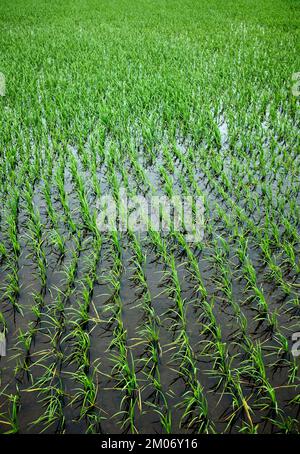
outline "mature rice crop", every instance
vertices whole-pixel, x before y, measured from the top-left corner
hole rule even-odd
[[[296,0],[51,0],[2,0],[0,4],[0,124],[0,345],[0,433],[8,433],[266,433],[299,433],[300,375],[300,290],[299,79],[300,64],[299,46],[300,3]],[[140,196],[162,200],[192,198],[191,214],[196,215],[198,199],[202,201],[204,225],[194,228],[192,241],[187,234],[187,226],[175,228],[163,205],[158,215],[165,228],[156,229],[152,217],[143,231],[134,224],[125,229],[120,228],[124,207],[120,193],[125,190],[130,203]],[[118,214],[118,224],[99,229],[99,216],[105,211],[99,200],[108,195]]]

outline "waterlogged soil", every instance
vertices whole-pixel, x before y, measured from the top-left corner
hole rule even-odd
[[[52,433],[58,430],[68,433],[80,433],[88,431],[88,421],[80,412],[81,401],[74,398],[78,387],[75,376],[77,365],[68,360],[72,352],[70,337],[72,333],[72,310],[79,307],[86,274],[89,269],[89,257],[93,247],[93,237],[84,229],[78,196],[70,168],[66,162],[64,176],[64,185],[72,218],[80,234],[79,245],[68,227],[68,219],[59,200],[58,192],[54,182],[52,188],[53,203],[59,219],[57,228],[65,242],[65,254],[61,257],[50,240],[51,223],[47,214],[42,180],[35,183],[33,200],[34,210],[39,212],[42,225],[42,245],[47,265],[46,289],[42,296],[39,316],[32,310],[35,295],[41,294],[41,285],[28,224],[28,212],[24,199],[20,205],[18,219],[18,232],[21,252],[17,260],[18,277],[20,288],[17,299],[20,310],[15,310],[5,298],[4,291],[10,269],[2,262],[1,277],[3,298],[2,309],[7,325],[7,356],[1,358],[1,412],[9,417],[12,411],[11,396],[18,394],[18,429],[20,433]],[[217,206],[228,212],[228,205],[201,165],[201,155],[199,165],[194,167],[197,184],[207,199],[210,211],[206,215],[211,227],[210,231],[205,230],[201,246],[191,244],[216,321],[222,332],[222,342],[227,346],[231,369],[239,368],[246,355],[238,341],[239,327],[233,308],[225,298],[222,286],[216,284],[221,271],[215,260],[216,241],[221,236],[228,239],[229,254],[226,260],[230,270],[233,300],[239,305],[247,322],[246,331],[252,342],[261,342],[267,377],[275,392],[280,411],[289,418],[298,419],[298,408],[290,403],[296,394],[297,386],[290,383],[289,367],[283,362],[277,366],[272,365],[276,359],[276,332],[283,332],[291,345],[291,334],[299,323],[299,316],[293,317],[288,310],[290,301],[296,298],[295,291],[286,296],[279,284],[267,278],[267,269],[254,234],[248,231],[249,257],[256,272],[258,287],[263,289],[270,313],[276,312],[278,325],[274,334],[269,331],[265,320],[257,318],[257,311],[237,257],[237,245],[217,212]],[[134,409],[135,431],[141,433],[161,433],[165,431],[157,410],[163,411],[164,406],[170,408],[172,433],[190,433],[198,430],[183,419],[183,398],[189,386],[178,372],[180,365],[174,354],[180,346],[176,341],[180,332],[180,325],[172,315],[175,302],[167,291],[166,275],[169,267],[158,254],[156,248],[147,232],[137,235],[145,258],[144,269],[153,310],[159,322],[159,343],[160,347],[159,372],[161,390],[165,398],[165,403],[154,401],[153,386],[144,370],[142,361],[145,357],[145,345],[140,335],[145,315],[139,302],[140,294],[134,276],[133,246],[127,232],[119,234],[121,250],[122,271],[119,277],[120,286],[121,316],[126,335],[127,354],[135,368],[136,378],[140,388],[139,403]],[[89,371],[97,388],[97,413],[102,416],[95,431],[113,434],[128,431],[123,403],[124,393],[114,375],[114,352],[112,348],[116,324],[108,307],[113,292],[107,278],[114,265],[111,256],[112,239],[108,233],[103,233],[101,251],[97,263],[87,330],[89,334]],[[241,427],[241,412],[237,412],[233,423],[229,425],[229,418],[232,414],[232,398],[220,384],[220,376],[217,371],[212,349],[205,350],[207,335],[202,331],[206,318],[201,299],[195,288],[195,283],[189,271],[189,260],[176,239],[169,234],[164,234],[168,249],[173,252],[183,300],[185,305],[186,330],[197,368],[197,377],[207,401],[209,418],[213,421],[215,432],[238,432]],[[57,378],[64,393],[62,404],[65,422],[62,430],[57,422],[47,425],[39,419],[45,411],[45,403],[38,382],[40,376],[55,360],[52,341],[56,328],[53,317],[57,314],[54,307],[59,295],[63,296],[67,288],[66,273],[76,256],[76,266],[68,295],[64,300],[63,316],[64,322],[58,341],[61,356],[53,381]],[[164,195],[165,190],[159,170],[165,163],[159,152],[155,163],[141,160],[147,178],[144,189],[128,161],[123,162],[127,172],[129,189]],[[241,379],[244,395],[252,412],[252,424],[264,433],[276,431],[260,391],[246,377]],[[89,171],[85,166],[76,147],[69,147],[77,165],[78,173],[83,179],[91,211],[97,206]],[[109,193],[110,187],[106,165],[102,163],[96,171],[102,193]],[[185,170],[177,163],[173,176],[174,189],[181,195],[182,189],[179,176]],[[33,326],[36,330],[26,355],[21,334],[27,332]],[[227,125],[223,119],[220,126],[222,152],[226,155]],[[191,143],[178,140],[177,146],[185,158]],[[292,271],[284,276],[287,282],[299,282],[299,276]],[[6,424],[1,424],[1,432],[6,432]],[[26,370],[19,367],[28,361]],[[124,184],[121,174],[116,177]],[[53,175],[58,167],[54,164]],[[226,164],[230,169],[230,159]],[[144,156],[141,148],[139,155]]]

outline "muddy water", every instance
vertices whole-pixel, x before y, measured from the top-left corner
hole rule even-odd
[[[53,180],[52,185],[53,204],[58,214],[58,231],[65,240],[66,254],[61,259],[48,237],[50,226],[42,193],[43,181],[38,182],[34,190],[33,203],[40,214],[43,227],[43,248],[47,261],[47,289],[42,298],[40,320],[32,311],[34,300],[33,293],[40,294],[40,282],[32,247],[26,236],[28,214],[22,205],[19,220],[21,254],[18,260],[18,276],[21,284],[18,300],[24,314],[13,311],[6,303],[4,311],[8,329],[8,356],[1,359],[1,411],[9,412],[10,404],[8,395],[20,393],[19,429],[21,433],[43,431],[46,425],[31,423],[43,414],[45,407],[42,401],[43,395],[33,388],[48,366],[54,361],[57,365],[57,375],[64,393],[63,412],[66,422],[63,430],[67,433],[81,433],[87,431],[88,423],[85,417],[80,418],[81,401],[73,402],[79,385],[74,374],[77,370],[76,364],[70,364],[67,359],[72,352],[72,343],[65,338],[72,334],[74,310],[82,304],[84,282],[91,266],[89,260],[93,245],[93,237],[83,226],[79,197],[67,162],[64,171],[64,183],[72,218],[80,235],[79,249],[68,227],[68,220],[59,199],[59,192]],[[89,371],[97,388],[97,411],[101,421],[96,430],[105,433],[121,433],[128,429],[120,412],[124,391],[118,388],[112,369],[114,365],[111,345],[116,324],[109,306],[113,291],[106,278],[114,265],[111,258],[111,238],[103,233],[101,250],[96,266],[97,278],[93,284],[93,293],[89,308],[89,321],[86,329],[90,339],[89,355],[90,363]],[[166,290],[168,266],[159,256],[146,233],[139,240],[146,258],[144,268],[152,306],[159,323],[160,354],[159,371],[162,392],[172,415],[172,433],[194,432],[183,420],[183,396],[189,385],[178,373],[179,365],[174,355],[179,329],[170,311],[176,304]],[[205,232],[202,250],[194,249],[205,288],[217,323],[221,328],[223,342],[227,344],[232,371],[246,358],[241,345],[233,341],[239,327],[232,307],[216,283],[221,273],[214,261],[214,247],[219,235],[230,239],[230,229],[225,226],[217,211],[218,206],[231,215],[236,216],[210,177],[206,165],[203,152],[199,151],[195,156],[193,170],[198,186],[205,195],[209,206],[208,216],[212,233]],[[232,428],[226,428],[233,398],[217,386],[220,378],[216,372],[213,355],[204,355],[203,349],[208,341],[202,330],[206,320],[202,299],[194,290],[195,284],[188,271],[187,258],[174,238],[166,235],[168,250],[173,252],[185,307],[186,330],[197,368],[197,378],[203,387],[203,392],[208,404],[208,412],[217,432],[228,430],[239,432],[243,418],[239,417]],[[119,277],[123,325],[126,332],[126,346],[129,358],[133,359],[142,406],[136,405],[134,415],[136,430],[142,433],[161,433],[165,431],[151,403],[164,410],[162,402],[157,403],[153,397],[153,385],[148,380],[143,361],[145,357],[145,341],[142,331],[145,315],[139,303],[139,290],[134,280],[133,249],[129,237],[125,234],[120,236],[123,269]],[[256,320],[257,310],[237,259],[235,242],[231,238],[228,262],[232,276],[232,294],[248,322],[247,332],[253,341],[260,340],[263,344],[263,355],[269,381],[275,388],[280,408],[289,416],[297,418],[297,408],[288,404],[296,393],[295,387],[288,385],[288,368],[283,365],[277,368],[270,366],[276,359],[276,336],[268,332],[266,323]],[[284,333],[290,342],[290,332],[299,321],[299,317],[292,321],[285,309],[288,302],[295,294],[287,297],[277,283],[268,279],[266,267],[254,233],[249,232],[249,256],[256,271],[258,288],[262,288],[271,313],[277,312],[279,331]],[[160,170],[165,164],[161,146],[156,151],[156,160],[145,158],[143,147],[139,146],[138,161],[145,174],[145,181],[140,181],[137,169],[133,167],[130,159],[124,159],[123,166],[127,173],[129,190],[152,194],[165,194]],[[76,254],[76,268],[69,295],[64,301],[65,324],[59,338],[58,349],[64,358],[59,360],[50,341],[58,329],[51,322],[60,292],[65,292],[67,287],[66,275]],[[83,162],[84,153],[71,145],[69,151],[76,161],[78,172],[82,176],[91,213],[96,205],[89,163]],[[262,423],[268,412],[256,407],[261,396],[257,395],[255,386],[245,378],[242,387],[251,407],[256,410],[252,422],[259,424],[261,433],[275,430],[270,423]],[[30,346],[30,373],[15,373],[16,362],[25,360],[25,353],[18,343],[19,330],[27,331],[30,323],[37,327],[37,332]],[[102,193],[109,193],[109,163],[113,139],[107,139],[99,159],[96,173]],[[224,116],[218,122],[221,144],[220,156],[224,159],[223,172],[230,179],[235,179],[231,158],[227,156],[229,127]],[[176,162],[174,174],[169,174],[175,190],[182,194],[181,178],[186,170],[182,164]],[[230,198],[250,215],[249,207],[242,194],[230,193]],[[253,217],[262,227],[265,213],[263,208],[255,207]],[[178,140],[177,146],[186,159],[191,142]],[[121,170],[116,162],[114,172],[119,185],[125,185]],[[292,273],[284,275],[287,282],[295,282],[299,277]],[[1,279],[5,286],[7,270],[1,268]],[[45,432],[54,433],[58,425],[54,423]],[[290,186],[286,181],[283,196],[287,198]],[[241,220],[237,219],[238,228],[248,229]],[[255,189],[259,195],[262,187],[259,181]],[[90,154],[88,143],[84,152]],[[7,427],[0,427],[2,433]]]

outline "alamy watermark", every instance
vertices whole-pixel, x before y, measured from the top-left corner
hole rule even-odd
[[[187,242],[198,242],[202,240],[204,235],[204,206],[202,198],[196,198],[192,196],[184,196],[176,195],[169,197],[162,195],[154,195],[147,197],[140,195],[129,195],[125,188],[121,188],[118,193],[117,197],[110,194],[104,195],[97,200],[97,227],[102,232],[117,231],[124,232],[128,231],[141,232],[146,232],[150,230],[164,233],[177,232],[183,233]]]
[[[292,74],[292,79],[294,82],[294,84],[292,86],[292,92],[293,96],[298,97],[300,96],[300,72],[297,72]]]
[[[293,340],[292,348],[291,352],[292,352],[293,357],[300,357],[300,332],[296,332],[292,334],[292,342]]]
[[[0,332],[0,357],[3,356],[3,357],[6,356],[6,339],[5,332]]]
[[[5,96],[6,86],[6,80],[4,74],[0,72],[0,96],[4,97]]]

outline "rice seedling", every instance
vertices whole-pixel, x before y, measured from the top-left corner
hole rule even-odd
[[[44,425],[44,430],[43,428],[41,432],[45,431],[49,428],[54,425],[55,427],[55,432],[60,433],[64,433],[65,420],[63,412],[64,393],[60,383],[56,385],[51,385],[49,384],[47,388],[34,388],[33,390],[45,395],[40,401],[44,408],[44,413],[38,418],[31,423],[34,425]]]
[[[87,375],[84,371],[79,369],[78,372],[71,374],[75,380],[79,384],[83,386],[79,388],[75,388],[75,394],[72,398],[70,405],[76,404],[80,403],[80,414],[79,421],[84,417],[87,421],[87,428],[86,433],[99,433],[101,430],[101,420],[104,418],[101,414],[101,409],[97,405],[98,386],[94,382],[94,376],[96,372],[97,374],[97,369],[94,369],[93,375]]]
[[[4,417],[3,421],[2,419],[0,424],[4,424],[5,430],[4,434],[14,434],[19,433],[19,421],[20,401],[20,397],[19,393],[17,394],[11,394],[7,395],[3,393],[0,394],[7,398],[9,403],[9,410],[7,415],[1,415],[0,413],[0,417]]]

